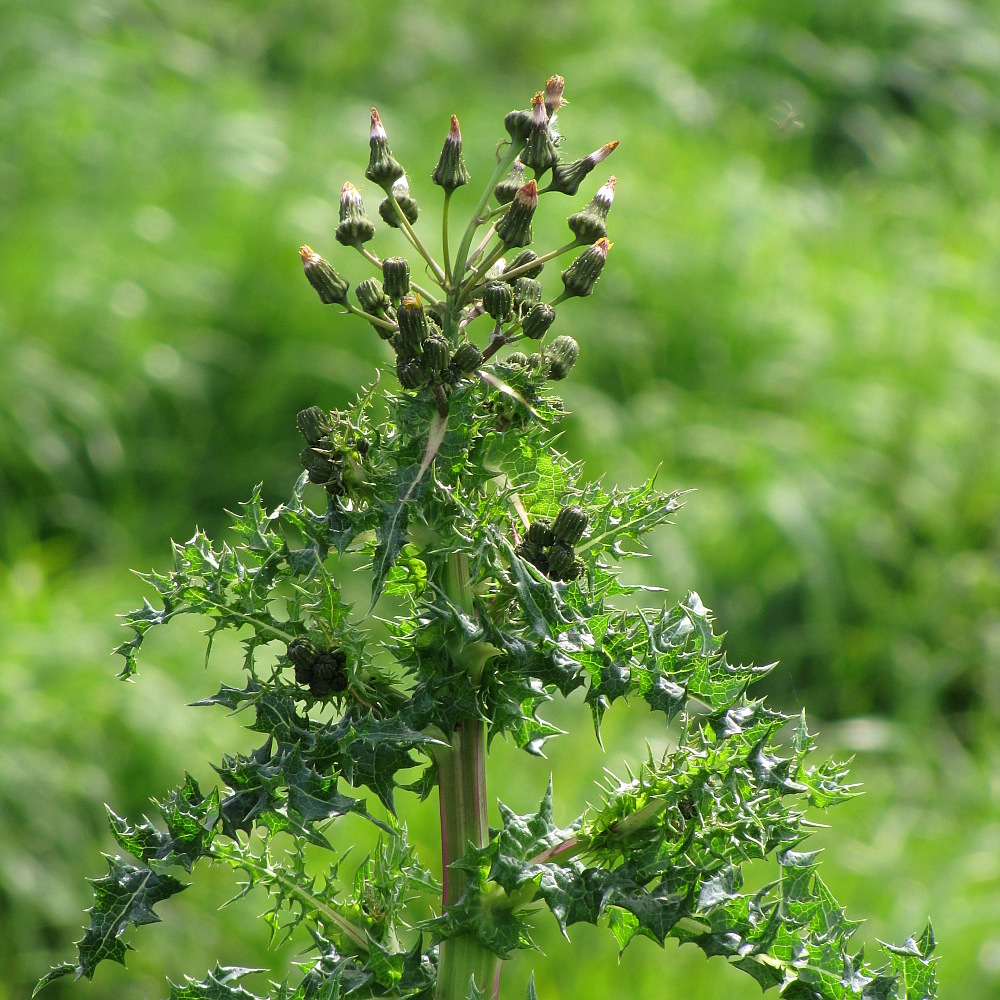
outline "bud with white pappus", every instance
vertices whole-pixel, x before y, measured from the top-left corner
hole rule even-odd
[[[404,174],[404,169],[393,156],[389,147],[385,130],[377,110],[372,107],[371,114],[370,145],[370,160],[365,174],[367,178],[386,190],[390,189],[393,183]]]
[[[446,192],[450,193],[459,187],[469,182],[470,176],[465,164],[462,152],[462,138],[457,116],[451,115],[451,128],[445,142],[438,162],[432,174],[432,179],[434,183],[444,188]]]
[[[340,222],[335,232],[336,240],[346,246],[359,246],[371,240],[375,233],[374,225],[368,217],[359,190],[350,182],[346,182],[342,188],[340,200]]]
[[[538,204],[538,194],[536,180],[530,180],[518,190],[505,215],[496,224],[496,236],[508,247],[526,247],[533,239],[531,221]]]
[[[494,194],[498,202],[502,205],[510,203],[514,198],[517,192],[525,184],[525,168],[519,157],[515,157],[508,176],[495,187]]]
[[[612,175],[607,182],[598,190],[593,199],[583,210],[570,216],[567,221],[570,229],[580,242],[589,243],[607,235],[606,219],[615,196],[616,178]]]
[[[401,225],[398,214],[392,200],[393,198],[407,221],[411,226],[416,222],[419,212],[417,201],[411,196],[407,178],[404,174],[394,182],[391,189],[392,198],[387,197],[379,204],[379,213],[384,222],[391,227],[399,229]]]
[[[349,285],[326,260],[316,253],[307,244],[298,248],[305,275],[318,294],[323,304],[346,304]]]
[[[559,162],[553,167],[550,181],[545,190],[570,195],[575,195],[584,179],[597,165],[605,160],[618,146],[620,142],[616,140],[606,144],[587,156],[568,163]]]
[[[549,127],[544,94],[539,91],[532,100],[532,112],[531,129],[525,149],[521,154],[521,159],[525,166],[534,169],[537,178],[557,163],[559,158]]]

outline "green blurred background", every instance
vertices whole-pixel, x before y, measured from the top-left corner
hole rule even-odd
[[[617,137],[611,259],[594,299],[566,304],[558,322],[581,342],[581,361],[568,383],[565,449],[613,482],[633,483],[659,465],[661,485],[697,490],[636,572],[645,581],[698,590],[728,632],[731,659],[782,662],[765,686],[784,709],[806,705],[825,753],[852,753],[868,794],[832,813],[823,875],[853,915],[869,918],[857,940],[901,939],[932,915],[941,945],[941,994],[975,1000],[1000,996],[1000,543],[997,500],[1000,487],[1000,4],[995,0],[705,0],[523,3],[194,0],[0,0],[0,999],[23,997],[50,963],[68,958],[109,839],[102,802],[137,817],[188,770],[210,782],[209,760],[247,740],[236,723],[183,708],[217,686],[223,655],[205,676],[196,628],[157,638],[137,686],[114,681],[115,614],[137,605],[143,588],[126,569],[167,566],[169,538],[225,528],[225,514],[262,479],[269,504],[284,498],[298,470],[294,412],[307,404],[342,405],[388,356],[371,332],[321,306],[302,278],[295,248],[308,241],[356,281],[367,273],[332,240],[342,182],[363,183],[369,106],[377,104],[429,221],[440,203],[429,177],[453,111],[461,120],[473,186],[487,178],[502,116],[558,71],[572,103],[560,117],[570,157]],[[138,932],[131,973],[102,967],[94,984],[50,988],[56,997],[156,997],[186,972],[199,976],[215,961],[287,969],[301,941],[271,952],[251,907],[214,910],[234,889],[220,872],[162,908],[165,924]],[[580,929],[571,948],[545,923],[541,955],[521,955],[504,976],[515,997],[534,967],[541,996],[752,997],[758,987],[717,960],[640,941],[618,963],[610,934]],[[551,744],[550,762],[525,761],[501,746],[496,787],[520,810],[533,807],[552,767],[565,823],[592,794],[592,780],[662,737],[646,716],[610,715],[602,759],[582,704],[549,713],[574,733]],[[563,242],[570,201],[544,200],[543,247]],[[435,818],[413,816],[415,834],[430,840]],[[383,232],[376,252],[402,248]]]

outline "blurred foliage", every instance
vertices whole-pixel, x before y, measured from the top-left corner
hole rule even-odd
[[[875,787],[856,815],[870,853],[837,846],[839,864],[864,864],[852,909],[877,913],[874,931],[887,938],[933,911],[940,936],[964,934],[965,956],[949,940],[941,985],[965,997],[995,996],[1000,970],[995,900],[996,794],[987,770],[951,739],[986,753],[1000,713],[1000,544],[996,498],[1000,492],[1000,197],[995,166],[1000,145],[1000,5],[994,0],[883,0],[804,5],[790,0],[546,5],[429,0],[366,5],[316,0],[160,2],[149,0],[5,0],[0,12],[0,552],[9,569],[0,617],[4,760],[54,803],[37,829],[13,810],[10,775],[0,784],[1,856],[64,854],[60,838],[71,838],[81,858],[106,841],[99,801],[138,810],[146,790],[176,783],[178,731],[198,761],[199,720],[167,709],[195,696],[181,681],[202,669],[179,647],[160,692],[110,687],[111,601],[137,592],[120,567],[166,562],[168,537],[188,538],[195,520],[213,531],[261,479],[267,503],[283,495],[296,473],[295,411],[308,404],[343,405],[387,354],[367,332],[322,310],[302,279],[295,248],[306,241],[333,258],[337,191],[357,175],[372,103],[378,104],[418,199],[436,198],[428,176],[454,110],[472,150],[500,132],[499,116],[553,71],[568,78],[567,143],[581,153],[618,137],[612,257],[592,307],[580,312],[581,361],[567,385],[567,449],[624,485],[662,463],[660,486],[694,488],[677,530],[662,533],[643,579],[698,589],[728,629],[731,656],[784,662],[769,682],[780,701],[800,700],[827,718],[887,712],[902,726],[901,749],[870,765]],[[86,897],[77,866],[28,885],[6,865],[0,878],[1,964],[17,997],[47,963],[49,943],[75,933]],[[877,891],[904,850],[925,861],[933,906],[902,916]],[[930,760],[914,778],[912,807],[889,803],[894,783],[877,774],[922,743]],[[227,936],[194,908],[177,947],[197,947]],[[103,572],[47,588],[78,557],[119,567],[111,589]],[[108,722],[90,732],[74,726],[73,706],[86,699]],[[659,982],[661,957],[643,957],[635,990]],[[55,627],[57,606],[75,613],[79,628]],[[583,993],[599,974],[579,964]],[[474,185],[490,165],[470,159]]]

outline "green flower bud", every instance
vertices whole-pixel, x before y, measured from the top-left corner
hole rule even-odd
[[[544,356],[550,370],[550,378],[554,380],[561,380],[566,377],[578,358],[579,350],[578,344],[572,337],[564,335],[556,338],[545,352]]]
[[[506,179],[502,180],[494,189],[494,194],[498,202],[502,205],[510,203],[518,191],[525,183],[525,168],[519,157],[515,157],[511,168]]]
[[[451,355],[450,343],[443,337],[434,335],[427,338],[423,345],[422,361],[424,370],[430,378],[434,378],[444,372],[448,367]]]
[[[525,166],[533,169],[537,178],[557,163],[559,159],[552,136],[549,130],[548,115],[546,111],[544,94],[540,92],[533,97],[531,127],[525,149],[520,155]]]
[[[549,566],[548,575],[552,578],[560,580],[573,579],[570,575],[574,570],[575,556],[573,548],[556,540],[548,550],[548,558]]]
[[[548,304],[540,302],[532,306],[522,321],[522,330],[526,338],[537,340],[541,340],[556,318],[556,310]]]
[[[536,519],[529,527],[525,537],[526,542],[538,547],[545,548],[551,546],[554,540],[551,523],[548,519]]]
[[[579,505],[572,505],[561,508],[552,526],[552,532],[555,540],[570,546],[576,545],[583,535],[589,522],[588,514]]]
[[[507,247],[526,247],[532,240],[531,220],[538,204],[537,185],[534,180],[528,180],[517,192],[507,211],[496,225],[496,234]]]
[[[432,179],[434,183],[444,188],[448,193],[469,182],[470,176],[465,164],[462,152],[462,139],[458,120],[456,116],[451,115],[451,128],[445,142],[438,162],[432,174]]]
[[[340,466],[327,450],[312,446],[303,450],[300,454],[300,462],[307,472],[311,482],[321,486],[325,486],[339,482],[340,476]]]
[[[365,312],[378,316],[383,316],[392,303],[384,291],[381,283],[375,278],[367,278],[356,286],[355,293],[360,305]]]
[[[416,221],[419,214],[419,208],[415,199],[411,196],[408,181],[404,175],[392,185],[392,195],[407,222],[412,226]],[[386,197],[379,205],[379,213],[384,222],[390,227],[399,229],[401,225],[397,211],[390,198]]]
[[[388,190],[396,180],[404,175],[404,169],[392,155],[388,145],[386,132],[376,109],[372,107],[371,116],[370,143],[370,161],[365,174],[366,178],[374,182],[384,189]]]
[[[507,355],[504,361],[508,366],[515,367],[526,367],[528,359],[526,353],[515,351]]]
[[[383,259],[383,269],[384,292],[394,300],[398,301],[408,294],[410,289],[410,269],[407,259],[400,257],[391,257]]]
[[[367,216],[360,193],[350,181],[343,186],[340,201],[340,222],[335,232],[336,240],[346,246],[359,246],[371,240],[375,233],[374,225]]]
[[[482,364],[482,352],[477,345],[467,341],[457,347],[451,359],[450,366],[451,370],[457,374],[462,375],[471,373],[477,370]]]
[[[581,243],[591,243],[607,235],[606,219],[614,198],[616,178],[612,175],[608,181],[599,189],[594,198],[583,210],[570,216],[567,221],[570,229]]]
[[[522,559],[538,568],[542,573],[547,575],[549,570],[549,561],[547,553],[540,547],[531,543],[526,539],[515,549],[515,553]]]
[[[505,279],[512,282],[518,277],[536,278],[543,270],[545,264],[540,264],[520,270],[538,259],[538,255],[528,248],[519,252],[510,262],[506,268]],[[519,272],[512,277],[506,277],[506,273]]]
[[[396,370],[397,377],[403,389],[414,390],[421,388],[426,383],[426,374],[420,359],[399,357],[397,361]]]
[[[328,414],[319,407],[313,406],[298,412],[296,419],[298,429],[309,445],[317,445],[332,432],[332,428]]]
[[[595,285],[604,267],[608,253],[612,245],[607,239],[602,237],[581,253],[561,275],[567,295],[586,296],[592,294]]]
[[[428,329],[426,316],[424,312],[420,295],[404,297],[397,312],[397,321],[403,343],[411,349],[416,347],[425,341],[428,335]]]
[[[513,290],[510,285],[500,282],[493,282],[485,286],[482,295],[483,308],[495,321],[502,322],[508,319],[513,314],[514,300]]]
[[[532,115],[532,110],[515,110],[508,113],[504,119],[504,127],[515,143],[527,140],[531,133]]]
[[[531,354],[528,358],[528,367],[534,372],[544,375],[548,375],[548,365],[543,355],[537,352]]]
[[[560,162],[553,167],[550,182],[545,190],[570,195],[576,194],[583,180],[597,165],[605,160],[618,146],[618,140],[606,144],[586,157],[567,163]]]
[[[299,637],[292,640],[288,645],[286,651],[286,656],[296,667],[303,665],[311,667],[319,654],[319,650],[312,641],[304,637]]]
[[[341,277],[329,263],[307,245],[298,248],[305,275],[318,294],[323,304],[346,304],[349,285],[347,281]]]
[[[542,295],[542,284],[535,279],[522,277],[515,280],[513,288],[515,304],[519,307],[519,312],[523,313],[532,306],[540,302]]]
[[[567,103],[563,97],[564,84],[564,80],[561,76],[555,75],[547,80],[546,88],[544,94],[544,101],[547,114],[550,118],[557,112],[563,103]]]

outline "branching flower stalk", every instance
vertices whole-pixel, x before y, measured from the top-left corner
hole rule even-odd
[[[698,594],[634,611],[615,607],[618,597],[661,599],[621,581],[621,565],[681,508],[680,493],[657,490],[654,478],[625,491],[590,482],[553,446],[564,407],[552,387],[570,374],[581,349],[568,329],[577,300],[592,295],[612,250],[607,223],[616,187],[612,176],[567,221],[573,239],[537,254],[533,249],[532,217],[560,194],[571,197],[618,144],[566,161],[555,120],[564,103],[562,78],[552,77],[530,104],[504,117],[505,139],[452,257],[449,226],[469,179],[455,116],[431,178],[443,191],[440,262],[417,230],[419,210],[377,110],[372,110],[367,180],[385,193],[377,215],[416,251],[416,260],[368,249],[377,232],[356,186],[344,183],[335,241],[357,252],[377,273],[354,286],[308,245],[299,249],[304,272],[322,302],[367,323],[392,357],[398,390],[374,381],[346,411],[311,406],[297,414],[303,472],[287,502],[267,512],[257,490],[235,519],[233,540],[216,544],[201,532],[174,548],[172,569],[144,575],[159,597],[127,616],[121,678],[132,679],[145,635],[184,613],[207,618],[208,649],[220,631],[237,631],[244,646],[243,686],[222,685],[195,705],[241,713],[261,745],[215,764],[220,785],[205,794],[191,777],[156,804],[161,822],[130,822],[110,812],[112,833],[123,854],[109,858],[75,959],[49,971],[38,988],[65,976],[91,978],[104,959],[125,963],[131,929],[161,919],[154,908],[185,888],[181,876],[204,864],[230,867],[242,881],[239,896],[264,892],[272,936],[311,950],[298,978],[247,990],[251,970],[222,966],[170,989],[172,1000],[302,1000],[337,996],[471,1000],[499,995],[503,961],[532,944],[532,923],[546,907],[564,932],[578,921],[607,925],[623,950],[635,936],[692,943],[789,998],[922,1000],[935,996],[932,930],[886,950],[888,964],[873,969],[849,943],[855,928],[817,874],[816,854],[802,849],[811,826],[806,810],[827,808],[855,794],[841,762],[815,762],[807,725],[772,709],[750,691],[769,667],[731,665]],[[660,715],[668,748],[622,778],[605,773],[601,800],[562,829],[554,821],[551,781],[536,813],[520,816],[500,802],[501,827],[488,827],[487,763],[496,736],[535,756],[559,731],[538,715],[546,701],[582,689],[598,741],[604,715],[632,696]],[[420,862],[395,809],[398,794],[425,800],[437,793],[441,836],[439,877]],[[379,829],[379,844],[350,877],[342,873],[338,818],[353,813]],[[339,580],[364,560],[371,580],[370,605],[359,609],[344,600]],[[772,875],[757,892],[743,892],[744,865],[768,865]],[[576,250],[555,288],[545,267]],[[389,633],[381,642],[368,632],[375,614]]]

